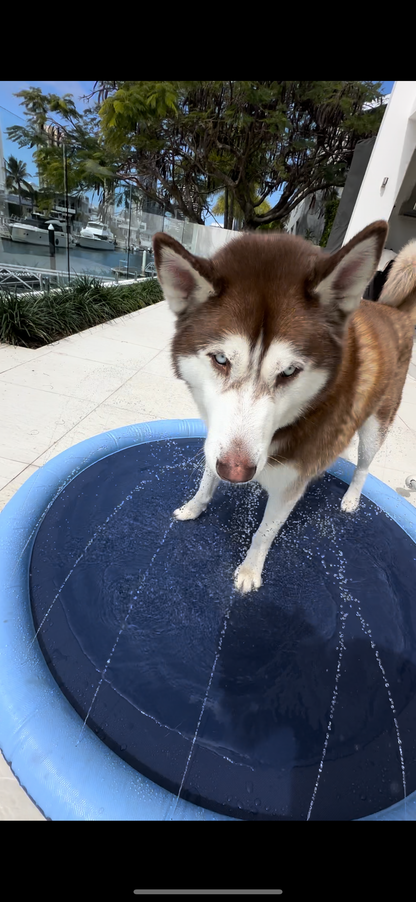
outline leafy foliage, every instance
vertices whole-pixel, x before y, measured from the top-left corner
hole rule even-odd
[[[107,180],[112,181],[117,173],[116,159],[104,147],[104,143],[100,132],[98,115],[90,109],[81,114],[76,108],[71,95],[60,96],[53,94],[43,94],[39,88],[31,88],[17,93],[16,96],[22,98],[21,104],[24,108],[27,122],[27,126],[13,126],[7,129],[8,137],[22,147],[36,148],[33,155],[38,168],[40,179],[47,187],[46,193],[64,192],[63,144],[67,145],[67,172],[69,193],[80,193],[90,190],[102,193]]]
[[[6,186],[7,190],[12,191],[17,190],[19,197],[19,205],[21,209],[21,197],[22,193],[34,195],[34,192],[32,186],[27,180],[28,173],[27,172],[26,164],[22,161],[17,160],[14,156],[10,155],[5,165],[6,171]]]
[[[242,223],[244,219],[244,215],[242,210],[238,203],[230,203],[229,196],[227,199],[228,189],[226,189],[218,198],[216,203],[212,209],[212,214],[220,216],[224,216],[224,228],[232,229],[235,221],[237,230],[241,228]],[[270,203],[266,200],[258,203],[258,186],[254,186],[252,193],[252,197],[253,201],[256,205],[256,213],[261,214],[269,212],[271,208]]]
[[[62,170],[59,147],[50,144],[49,124],[61,130],[60,139],[68,143],[69,190],[105,189],[108,193],[118,183],[131,184],[172,214],[177,206],[189,221],[203,224],[213,196],[224,191],[224,208],[227,221],[238,215],[244,227],[252,229],[283,222],[300,200],[319,191],[343,185],[357,141],[377,133],[384,112],[379,83],[355,81],[97,81],[89,98],[93,107],[82,114],[77,111],[70,95],[43,95],[38,87],[20,92],[28,123],[27,127],[14,126],[7,132],[14,140],[36,146],[36,160],[47,183],[61,189]],[[277,193],[278,200],[272,206],[269,199]]]
[[[319,243],[321,247],[326,247],[340,202],[340,197],[336,196],[332,196],[327,201],[325,205],[325,223],[323,232]]]
[[[329,81],[302,82],[288,81],[230,81],[176,82],[119,82],[113,87],[100,88],[107,93],[100,112],[105,143],[124,161],[124,172],[145,189],[152,185],[153,197],[168,209],[173,199],[191,221],[202,222],[212,194],[225,189],[236,210],[243,214],[245,227],[254,228],[284,219],[298,203],[310,194],[335,186],[342,186],[358,139],[377,133],[384,111],[379,90],[381,83]],[[266,211],[261,206],[275,192],[281,192],[278,201]],[[258,185],[258,195],[253,196],[254,185]]]
[[[82,276],[73,282],[69,288],[40,293],[27,293],[19,295],[9,291],[0,291],[0,342],[29,347],[39,347],[83,330],[158,302],[163,299],[162,289],[156,279],[147,280],[130,285],[104,286],[100,280],[94,277]]]

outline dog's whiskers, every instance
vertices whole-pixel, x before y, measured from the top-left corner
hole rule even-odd
[[[203,447],[197,451],[195,455],[189,458],[188,457],[188,461],[191,461],[198,457],[198,455],[204,455],[204,449]]]
[[[191,471],[189,475],[189,480],[191,480],[196,472],[202,473],[204,469],[205,465],[205,460],[204,449],[202,448],[192,457],[188,459],[188,463],[193,463]]]

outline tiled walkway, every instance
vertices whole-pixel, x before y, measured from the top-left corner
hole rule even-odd
[[[175,379],[170,362],[169,345],[173,330],[173,316],[165,302],[96,327],[38,350],[31,350],[0,345],[0,403],[2,430],[0,436],[0,510],[28,477],[51,458],[80,441],[110,429],[154,419],[198,417],[199,413],[184,384]],[[392,430],[370,469],[373,474],[404,495],[416,506],[416,494],[405,490],[404,479],[411,474],[416,480],[416,343],[401,405]],[[15,779],[4,759],[0,756],[0,820],[44,820],[42,816]],[[355,461],[356,440],[344,455]]]

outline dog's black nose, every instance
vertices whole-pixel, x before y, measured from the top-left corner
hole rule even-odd
[[[222,460],[217,460],[216,465],[216,469],[219,476],[224,480],[236,483],[244,483],[249,481],[253,478],[257,468],[246,461],[236,458],[225,458]]]

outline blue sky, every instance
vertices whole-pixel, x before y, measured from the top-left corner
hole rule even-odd
[[[5,159],[12,155],[25,162],[30,176],[29,180],[37,183],[36,168],[33,161],[32,152],[29,148],[19,148],[17,144],[7,139],[6,130],[11,125],[24,124],[20,99],[15,97],[15,93],[33,86],[41,88],[44,93],[54,93],[61,95],[68,93],[73,95],[75,104],[80,110],[89,103],[80,99],[93,90],[94,81],[54,81],[50,82],[33,80],[35,81],[0,81],[0,125],[3,143],[3,151]],[[382,94],[387,94],[391,92],[394,82],[382,82]],[[206,224],[213,224],[214,220],[210,218]],[[222,218],[218,218],[218,222],[222,222]],[[273,201],[273,196],[269,200]]]
[[[33,160],[32,150],[28,148],[19,148],[16,142],[11,141],[7,138],[6,129],[13,125],[24,125],[25,122],[21,105],[21,99],[14,96],[17,92],[34,87],[40,87],[44,93],[55,93],[61,96],[68,93],[73,95],[75,105],[79,110],[88,106],[88,102],[82,101],[82,97],[92,91],[94,85],[94,81],[54,81],[50,82],[34,80],[35,81],[0,81],[0,125],[2,136],[4,159],[12,155],[25,162],[29,176],[28,180],[38,184],[36,165]]]
[[[57,81],[49,82],[36,80],[32,82],[26,81],[0,81],[0,123],[3,145],[3,151],[5,159],[12,155],[25,162],[29,173],[37,183],[36,167],[33,161],[32,152],[29,148],[19,148],[16,143],[8,140],[6,133],[7,128],[13,125],[25,125],[23,111],[20,105],[21,99],[13,95],[22,90],[26,90],[32,87],[40,87],[44,93],[55,93],[62,96],[67,93],[73,94],[75,105],[81,109],[89,104],[81,102],[81,96],[92,91],[94,81]]]

